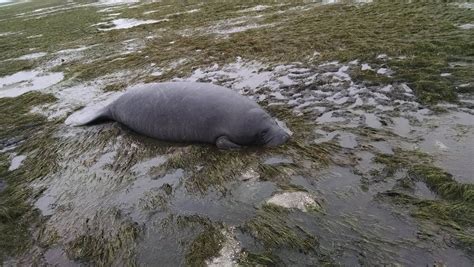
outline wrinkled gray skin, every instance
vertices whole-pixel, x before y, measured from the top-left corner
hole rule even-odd
[[[108,119],[117,121],[127,126],[137,132],[161,140],[183,142],[200,142],[216,144],[219,149],[233,149],[241,146],[256,145],[275,146],[283,144],[289,139],[289,135],[257,104],[249,99],[224,87],[205,83],[183,82],[170,82],[149,84],[130,90],[105,108],[84,124]]]

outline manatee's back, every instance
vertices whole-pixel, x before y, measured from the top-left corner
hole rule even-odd
[[[145,85],[131,90],[119,98],[110,106],[109,111],[113,119],[126,125],[137,132],[159,139],[174,141],[195,141],[212,143],[221,135],[227,135],[229,131],[234,131],[233,127],[237,127],[245,112],[253,108],[259,107],[257,104],[238,94],[226,88],[210,84],[182,82],[158,83]]]

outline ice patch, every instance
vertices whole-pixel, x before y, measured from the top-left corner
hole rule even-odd
[[[20,167],[22,163],[27,157],[28,156],[20,155],[12,158],[10,165],[8,169],[8,171],[12,171],[16,170]]]
[[[63,73],[58,72],[56,73],[44,73],[37,71],[22,71],[9,76],[0,77],[0,98],[5,97],[15,97],[31,91],[44,89],[53,85],[63,80],[64,76]]]

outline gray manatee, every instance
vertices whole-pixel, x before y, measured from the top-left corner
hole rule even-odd
[[[289,134],[277,124],[275,120],[255,102],[225,87],[205,83],[189,82],[167,82],[146,84],[128,91],[110,104],[102,108],[81,122],[75,125],[84,125],[107,120],[112,120],[120,122],[135,131],[144,135],[166,141],[214,143],[221,149],[230,149],[253,145],[276,146],[283,144],[290,138]]]

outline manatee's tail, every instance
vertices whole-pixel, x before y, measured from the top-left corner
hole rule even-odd
[[[98,123],[104,121],[110,120],[111,118],[109,108],[110,107],[101,105],[99,106],[87,107],[79,111],[72,114],[66,119],[65,124],[73,126],[80,126],[90,124]]]

